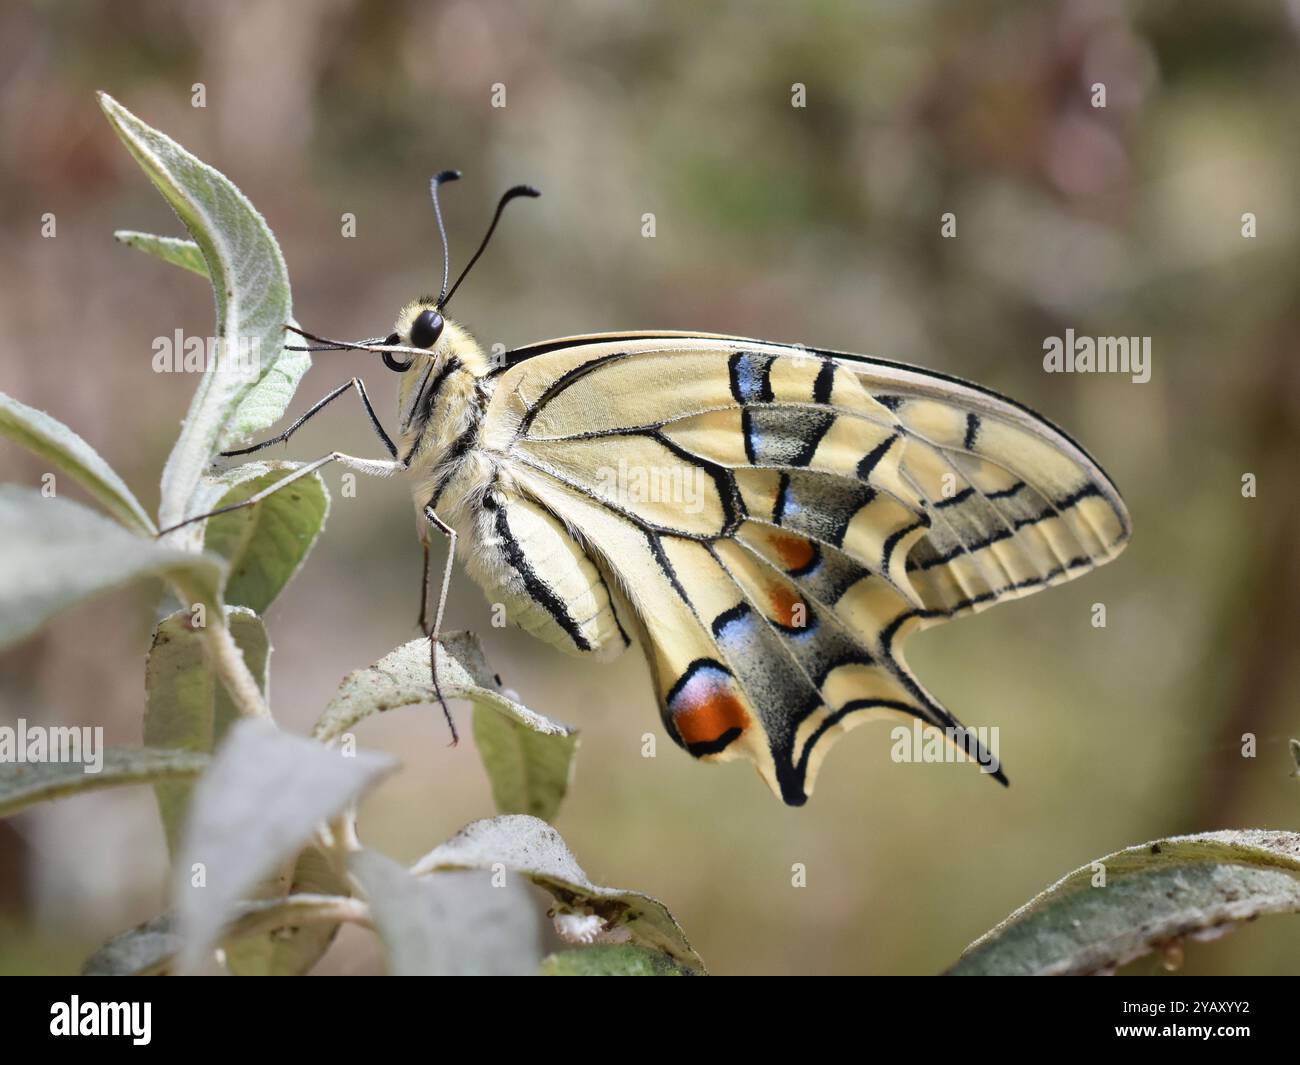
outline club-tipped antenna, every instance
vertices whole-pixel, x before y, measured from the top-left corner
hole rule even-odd
[[[517,185],[507,190],[502,196],[498,203],[491,222],[478,248],[458,277],[449,292],[439,298],[438,305],[439,310],[443,310],[453,297],[458,288],[485,250],[494,232],[506,205],[512,200],[521,196],[536,198],[542,194],[534,187],[526,185]]]
[[[430,191],[443,252],[443,272],[439,300],[440,306],[446,297],[450,272],[449,246],[439,201],[439,187],[444,183],[455,181],[461,177],[461,173],[454,169],[441,171],[430,180]]]

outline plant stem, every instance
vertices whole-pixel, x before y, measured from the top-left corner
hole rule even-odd
[[[203,629],[205,645],[210,663],[226,689],[232,701],[241,714],[247,717],[260,717],[272,722],[271,713],[259,687],[247,666],[242,652],[224,623],[210,624]]]
[[[229,929],[228,936],[241,937],[269,930],[285,924],[293,925],[346,922],[371,927],[370,909],[365,901],[355,898],[317,894],[297,894],[278,899],[249,904],[245,912]]]
[[[359,886],[353,883],[348,867],[348,855],[362,849],[356,830],[356,808],[354,804],[343,811],[326,825],[319,826],[317,830],[316,844],[325,855],[331,866],[339,876],[353,885],[353,890],[357,890]]]

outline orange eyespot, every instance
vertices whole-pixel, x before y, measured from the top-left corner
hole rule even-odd
[[[814,546],[809,540],[799,537],[777,534],[772,537],[772,543],[783,564],[788,571],[795,571],[803,569],[812,563],[816,554],[816,550]]]
[[[769,589],[772,618],[780,625],[786,628],[803,628],[807,623],[809,614],[807,605],[801,597],[790,589],[782,586],[776,586]]]
[[[749,722],[749,716],[737,695],[725,688],[714,688],[695,700],[684,700],[674,715],[673,721],[682,739],[688,746],[697,744],[714,742],[733,729],[745,729]]]

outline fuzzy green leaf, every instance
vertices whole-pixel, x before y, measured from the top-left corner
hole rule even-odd
[[[171,264],[208,278],[207,264],[197,243],[179,238],[167,237],[129,230],[119,230],[114,232],[114,239],[123,244],[145,252]]]
[[[314,728],[313,735],[323,742],[332,742],[371,715],[404,706],[437,703],[432,682],[428,641],[422,638],[408,642],[369,667],[348,674]],[[572,729],[539,715],[501,694],[485,664],[476,635],[458,631],[441,637],[438,657],[439,679],[443,694],[449,699],[464,699],[499,710],[547,734],[570,736]]]
[[[205,652],[203,634],[191,626],[191,612],[183,609],[165,618],[156,626],[146,664],[146,704],[143,733],[145,746],[211,753],[240,715],[223,684],[212,671]],[[226,623],[263,695],[267,690],[270,649],[269,639],[261,619],[248,609],[234,608],[226,611]],[[159,782],[155,790],[169,852],[176,855],[193,785],[192,780]]]
[[[108,463],[76,433],[53,417],[0,393],[0,433],[50,462],[71,476],[127,528],[151,537],[156,531],[153,522],[130,490]]]
[[[602,925],[600,935],[621,932],[639,944],[664,953],[692,969],[703,970],[702,961],[667,908],[662,903],[639,892],[597,886],[589,880],[557,831],[545,822],[526,815],[506,815],[474,822],[420,860],[412,870],[418,876],[455,869],[492,869],[498,865],[527,878],[553,895],[558,913],[597,917]]]
[[[526,813],[545,818],[554,817],[566,792],[572,775],[579,734],[573,728],[540,715],[501,693],[476,636],[469,633],[452,633],[441,638],[439,652],[439,680],[444,697],[469,700],[474,708],[473,728],[477,746],[489,776],[498,809],[504,813]],[[371,714],[403,706],[437,703],[430,675],[428,641],[420,638],[403,645],[369,668],[349,673],[318,723],[313,734],[324,742],[331,742]]]
[[[563,951],[545,958],[541,968],[541,975],[550,976],[685,976],[696,975],[692,970],[679,964],[666,954],[631,944],[595,945],[581,950]]]
[[[184,945],[179,968],[191,971],[210,950],[225,927],[266,878],[301,852],[311,839],[316,826],[339,813],[397,765],[391,758],[373,753],[330,750],[313,741],[282,733],[263,720],[245,718],[231,726],[211,765],[194,790],[173,883],[177,923]]]
[[[207,766],[208,756],[189,751],[140,748],[106,748],[96,754],[102,757],[102,765],[97,772],[87,772],[91,765],[88,749],[80,752],[81,761],[63,761],[15,762],[16,751],[5,751],[6,743],[19,741],[16,726],[5,726],[14,729],[14,741],[0,736],[0,816],[7,817],[33,804],[104,788],[175,779],[193,779]]]
[[[207,751],[215,749],[240,715],[222,684],[208,668],[201,635],[190,627],[188,612],[179,612],[164,620],[156,631],[146,670],[147,690],[145,742],[186,746]],[[268,930],[255,935],[228,937],[224,943],[227,968],[236,975],[302,975],[324,954],[339,926],[314,924]],[[346,895],[349,889],[314,846],[302,851],[289,878],[272,877],[250,889],[249,895],[268,902],[294,892]],[[269,684],[270,641],[261,619],[245,608],[227,609],[226,623],[264,697]],[[154,786],[170,853],[175,857],[190,803],[193,784],[164,782]]]
[[[225,602],[263,614],[300,567],[321,532],[329,510],[330,500],[323,480],[315,473],[299,479],[257,504],[207,520],[203,545],[208,552],[228,561],[228,574],[224,594]],[[295,462],[253,462],[205,479],[202,498],[216,497],[210,510],[233,505],[274,484],[302,466]]]
[[[11,485],[0,486],[0,599],[0,646],[11,644],[35,631],[57,612],[95,594],[138,578],[153,576],[165,577],[184,589],[190,600],[204,603],[210,612],[219,612],[219,590],[224,577],[224,562],[211,556],[179,551],[126,531],[122,526],[75,502],[59,498],[44,498],[39,492]]]
[[[295,922],[290,912],[283,923],[256,933],[229,935],[223,942],[227,968],[236,975],[298,976],[308,973],[330,946],[340,926],[336,923]],[[288,899],[317,897],[347,897],[351,891],[349,883],[338,874],[320,849],[312,844],[302,851],[295,863],[288,889]]]
[[[285,325],[291,320],[292,308],[287,270],[280,249],[262,217],[227,178],[136,117],[103,92],[99,103],[125,145],[189,230],[206,263],[216,302],[218,349],[214,366],[203,375],[175,446],[163,472],[159,519],[164,528],[192,515],[191,505],[202,475],[216,452],[230,439],[227,429],[241,402],[282,356]],[[179,539],[193,542],[193,533]]]
[[[576,732],[556,733],[538,731],[515,716],[484,705],[476,705],[473,712],[473,732],[477,748],[489,777],[497,810],[502,813],[529,814],[547,821],[553,819],[558,812],[573,775],[579,738]]]
[[[267,937],[280,944],[292,944],[299,936],[337,928],[337,924],[321,921],[322,913],[334,917],[340,905],[349,902],[347,895],[337,895],[296,892],[284,897],[243,903],[236,907],[229,934],[223,945],[227,956],[227,967],[237,975],[251,974],[251,970],[236,968],[232,953]],[[174,913],[164,913],[111,939],[83,964],[82,975],[167,975],[173,972],[182,944]],[[311,966],[275,965],[285,959],[272,953],[270,962],[256,970],[259,975],[299,975]]]
[[[283,415],[301,380],[311,365],[311,356],[309,352],[285,348],[275,363],[266,370],[256,384],[240,402],[224,428],[218,445],[221,450],[228,450],[258,431],[274,424]],[[121,229],[113,234],[118,241],[208,278],[207,264],[198,245],[192,241],[159,236]]]
[[[1266,914],[1300,911],[1300,833],[1241,829],[1170,838],[1122,850],[1079,869],[1054,884],[967,948],[950,972],[954,975],[1065,975],[1109,972],[1174,940],[1217,937],[1236,923]],[[1104,870],[1104,886],[1100,886],[1099,864]]]
[[[218,445],[221,450],[229,450],[280,420],[292,399],[302,378],[311,366],[311,355],[307,352],[286,349],[241,400],[223,429]]]
[[[490,873],[460,872],[430,877],[413,877],[403,866],[371,850],[352,855],[348,866],[370,901],[374,923],[385,945],[391,975],[529,975],[535,973],[541,953],[540,924],[535,907],[524,884],[518,878],[494,887]]]
[[[89,958],[82,967],[82,976],[136,976],[159,975],[167,972],[180,943],[171,914],[162,914],[145,923],[115,936]]]

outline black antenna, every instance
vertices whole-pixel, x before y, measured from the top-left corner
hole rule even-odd
[[[362,350],[379,353],[383,351],[376,351],[376,347],[389,348],[394,346],[381,337],[367,338],[360,341],[345,341],[322,337],[302,330],[294,325],[285,325],[285,329],[315,343],[311,345],[297,346],[286,346],[284,350],[305,351]]]
[[[492,220],[478,248],[449,291],[438,299],[438,310],[444,309],[454,295],[458,288],[485,250],[490,240],[506,205],[512,200],[520,196],[536,198],[542,195],[538,189],[527,185],[517,185],[506,191],[499,201]]]
[[[447,296],[447,290],[450,271],[449,245],[439,203],[438,191],[441,184],[457,180],[462,176],[458,170],[445,170],[434,176],[431,180],[430,190],[444,256],[443,273],[439,301],[439,307]]]

